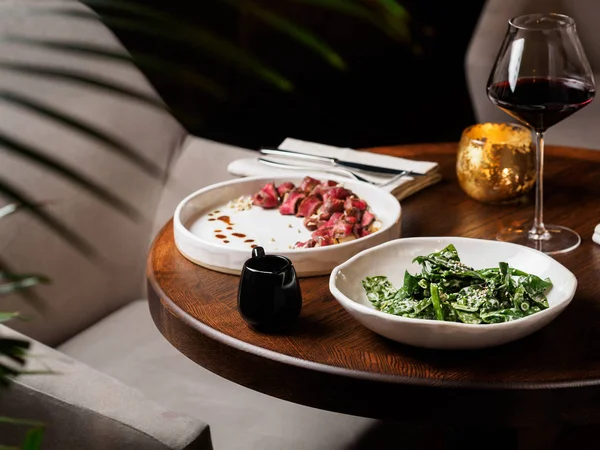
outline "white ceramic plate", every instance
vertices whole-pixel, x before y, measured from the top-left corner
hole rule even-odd
[[[227,206],[230,201],[256,193],[268,182],[275,181],[276,185],[288,180],[298,184],[304,177],[251,177],[233,180],[209,186],[190,195],[179,204],[174,215],[174,235],[177,248],[189,260],[199,265],[225,273],[239,274],[244,263],[251,255],[252,245],[262,246],[267,253],[283,255],[291,259],[299,276],[309,276],[329,274],[334,267],[361,251],[400,236],[401,220],[401,209],[398,200],[390,194],[370,184],[322,174],[308,174],[315,178],[336,180],[365,200],[382,225],[381,229],[368,236],[345,243],[320,248],[296,249],[291,248],[296,242],[309,240],[311,232],[305,229],[302,218],[281,215],[276,208],[269,211],[257,206],[240,212]]]
[[[577,285],[576,277],[562,265],[544,253],[519,245],[503,242],[455,237],[427,237],[398,239],[361,252],[334,269],[330,278],[330,290],[339,303],[357,320],[372,331],[395,341],[415,346],[438,349],[470,349],[490,347],[510,342],[526,336],[540,329],[549,323],[565,309],[574,296]],[[454,243],[462,262],[476,269],[498,266],[498,262],[507,262],[510,266],[552,281],[553,286],[548,295],[549,308],[522,319],[498,324],[468,324],[430,320],[405,318],[376,310],[368,300],[360,281],[368,276],[386,275],[396,287],[402,286],[405,269],[414,274],[420,272],[421,266],[411,261],[416,257],[438,251]]]

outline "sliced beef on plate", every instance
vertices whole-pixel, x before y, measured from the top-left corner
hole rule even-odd
[[[331,228],[332,227],[336,224],[335,223],[343,217],[343,213],[341,212],[336,212],[332,214],[326,223],[326,226]]]
[[[376,218],[368,209],[367,203],[358,197],[350,190],[341,186],[338,182],[331,180],[321,181],[306,175],[298,187],[291,182],[284,182],[277,186],[273,183],[269,183],[262,187],[252,198],[254,205],[269,209],[279,206],[279,212],[283,215],[295,215],[299,217],[304,217],[303,224],[308,230],[312,231],[311,238],[305,242],[299,242],[295,243],[295,248],[304,248],[321,247],[344,242],[371,234]]]
[[[295,247],[300,248],[311,248],[315,247],[316,243],[316,241],[312,239],[307,240],[309,241],[303,242],[300,241],[295,244]]]
[[[294,189],[295,185],[291,182],[285,182],[277,186],[277,191],[279,195],[280,198],[283,199],[286,193]]]
[[[316,213],[321,206],[322,202],[317,196],[310,195],[303,199],[299,206],[297,211],[296,216],[301,217],[309,217]]]
[[[353,195],[351,196],[346,198],[345,203],[345,208],[355,208],[361,211],[365,211],[367,209],[367,205],[366,201],[363,200],[358,198]]]
[[[306,193],[307,194],[311,193],[312,190],[317,186],[321,184],[321,181],[310,177],[311,176],[305,176],[300,185],[300,189]]]
[[[344,200],[349,196],[352,195],[352,191],[340,186],[336,186],[331,188],[325,192],[323,196],[325,202],[330,197],[335,199]]]
[[[321,184],[320,184],[316,186],[311,190],[310,195],[314,195],[323,200],[324,194],[332,188]]]
[[[261,190],[252,197],[252,201],[253,205],[260,206],[266,209],[276,208],[279,204],[279,197],[274,183],[269,183],[261,188]]]
[[[353,232],[354,224],[348,222],[341,217],[334,225],[332,229],[332,237],[339,239],[351,236],[354,236]]]
[[[320,212],[330,217],[332,213],[340,212],[340,213],[344,211],[344,201],[330,196],[326,196],[324,200],[323,205]],[[327,219],[324,216],[323,219]]]
[[[306,198],[306,194],[298,188],[296,188],[291,191],[285,194],[283,202],[279,208],[279,212],[283,215],[295,215],[301,202]]]
[[[304,219],[303,223],[306,228],[310,231],[313,231],[317,229],[325,223],[325,221],[321,220],[320,220],[318,216],[312,215],[314,216],[309,216]]]
[[[363,215],[362,216],[361,223],[360,223],[363,228],[367,228],[368,227],[374,222],[375,218],[375,217],[372,213],[368,211],[364,211]]]

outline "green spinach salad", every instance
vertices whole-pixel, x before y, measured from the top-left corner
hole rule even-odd
[[[549,307],[546,294],[552,287],[552,281],[510,267],[506,262],[500,262],[498,267],[476,270],[462,263],[455,247],[451,244],[442,250],[425,256],[416,257],[413,261],[419,263],[422,269],[420,273],[413,275],[405,271],[403,286],[398,289],[384,276],[367,277],[361,281],[368,298],[375,308],[381,311],[403,317],[458,322],[469,324],[488,324],[506,322],[526,317]]]

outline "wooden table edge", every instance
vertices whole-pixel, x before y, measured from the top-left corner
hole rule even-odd
[[[600,386],[600,379],[566,381],[542,383],[488,383],[448,380],[443,381],[412,377],[388,375],[343,368],[305,360],[280,353],[239,340],[217,330],[190,315],[177,305],[163,292],[154,275],[153,264],[155,243],[167,233],[173,234],[172,220],[169,220],[157,235],[151,247],[147,261],[148,299],[150,309],[154,323],[163,336],[176,348],[177,346],[164,331],[158,308],[162,308],[188,327],[210,339],[226,346],[240,353],[267,359],[276,363],[297,368],[315,371],[330,375],[346,377],[363,381],[420,387],[488,390],[534,390],[588,388]]]
[[[431,143],[409,144],[398,146],[383,146],[363,149],[363,151],[384,154],[392,154],[397,157],[398,149],[401,149],[403,157],[416,157],[420,159],[429,154],[448,154],[455,153],[458,148],[458,142],[444,142],[442,143]],[[559,157],[589,161],[600,162],[600,150],[546,144],[544,150],[545,156],[555,157]]]

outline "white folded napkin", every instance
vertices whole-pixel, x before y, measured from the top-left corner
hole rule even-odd
[[[313,155],[333,157],[343,160],[403,170],[413,171],[426,174],[418,177],[404,177],[391,184],[380,188],[390,192],[400,200],[440,180],[438,163],[425,161],[417,161],[391,156],[359,151],[348,148],[342,148],[290,138],[286,138],[278,149],[289,150]],[[308,167],[317,173],[321,172],[335,174],[337,169],[321,163],[268,155],[260,155],[255,157],[239,159],[230,163],[227,169],[229,173],[238,176],[287,176],[298,175],[299,171],[295,169],[278,168],[265,165],[258,161],[259,156],[263,156],[270,160]],[[367,173],[360,172],[361,176],[375,182],[386,182],[392,176]]]
[[[595,228],[594,233],[592,237],[592,239],[595,243],[600,244],[600,224],[598,224]]]

